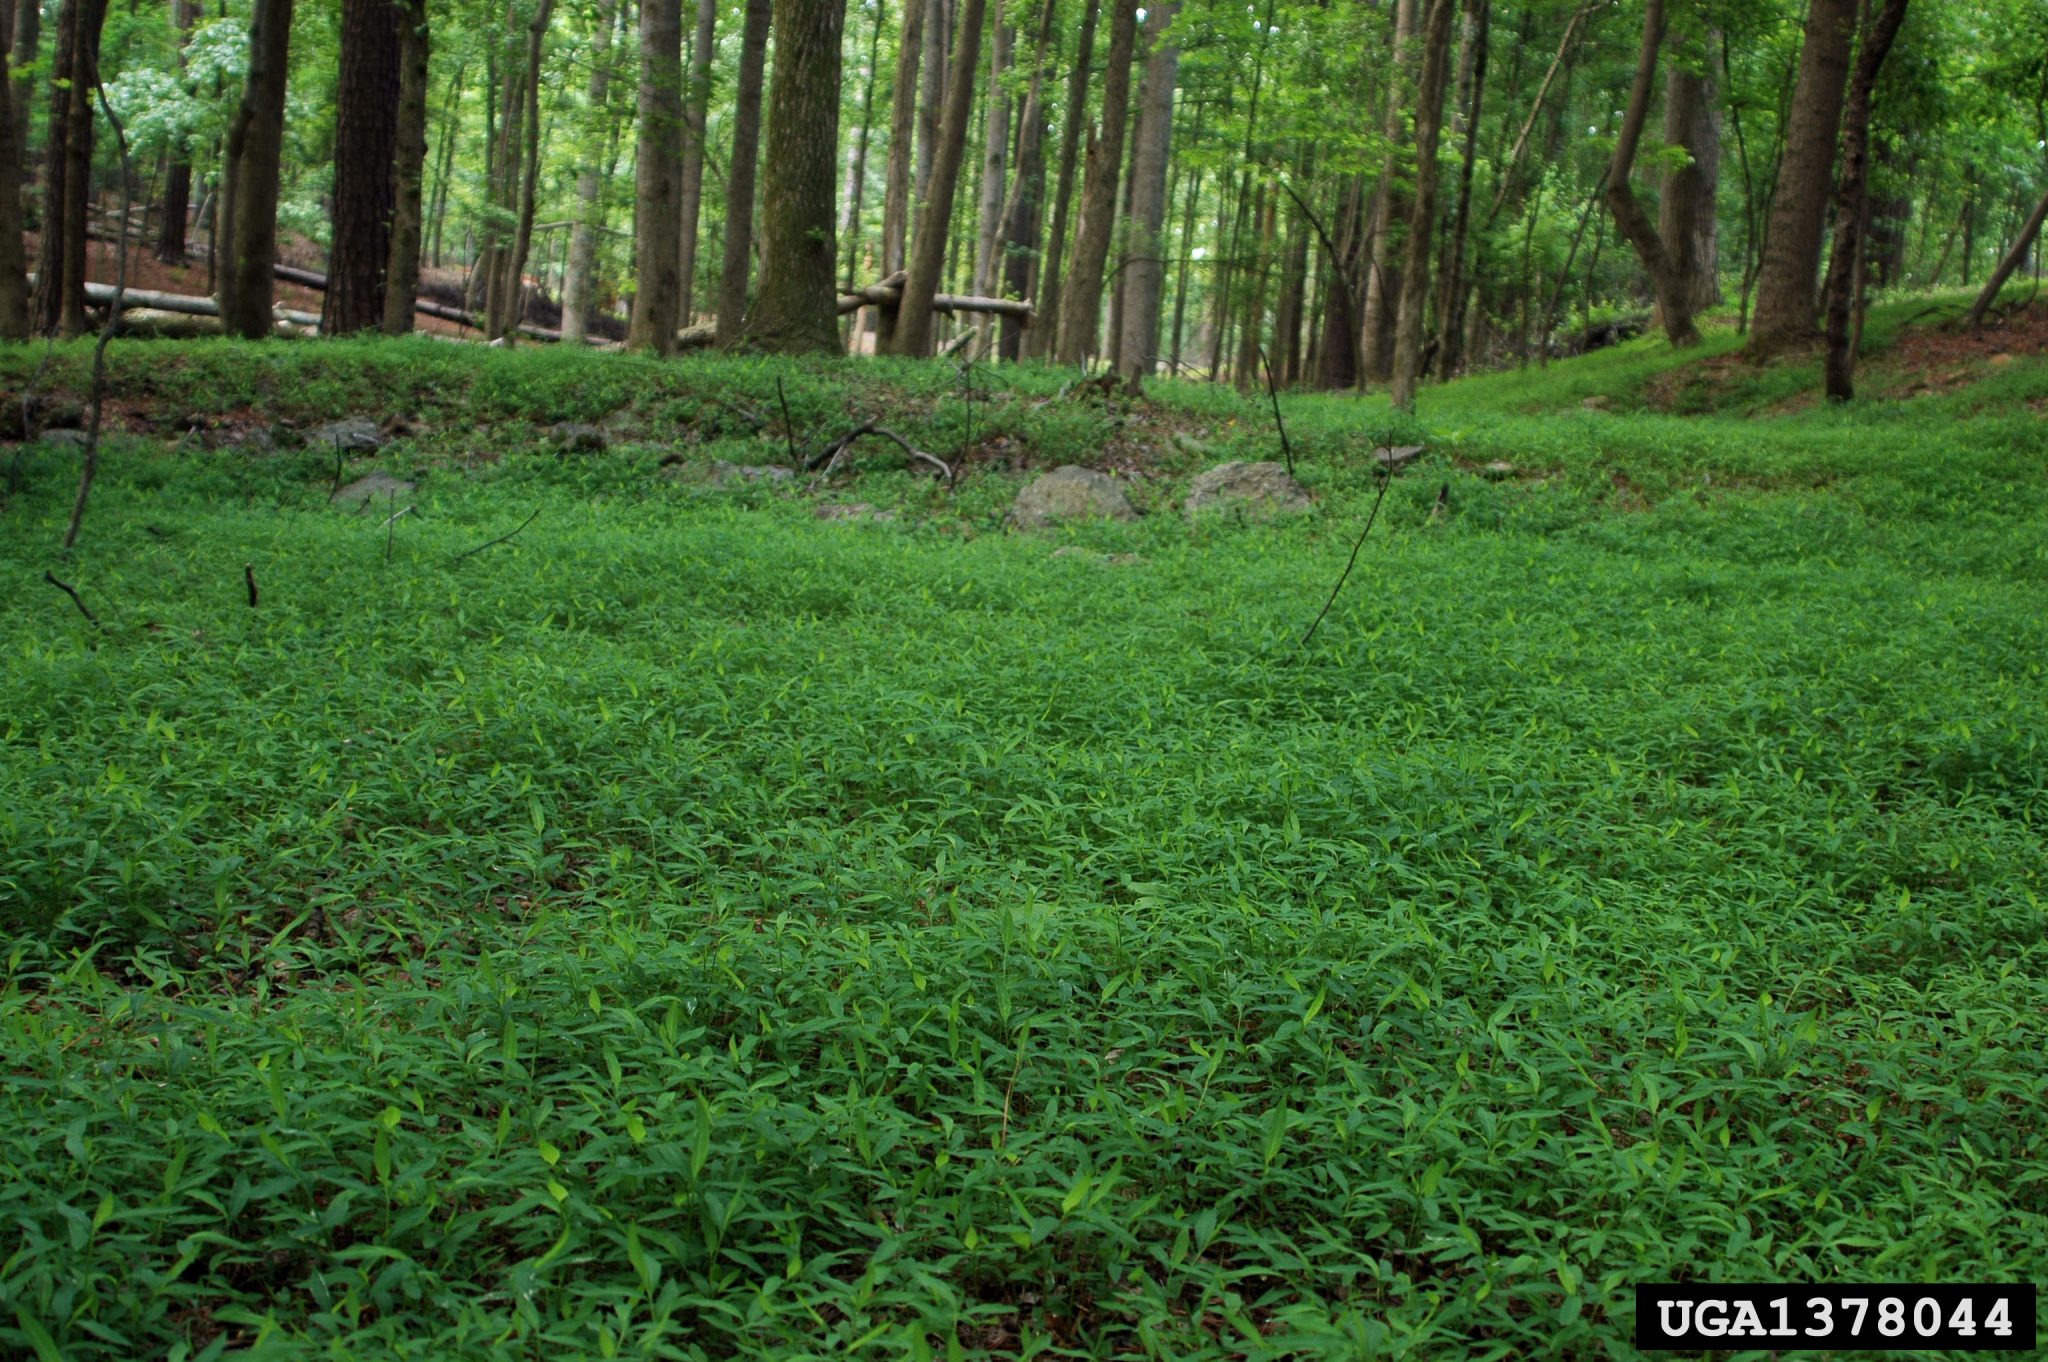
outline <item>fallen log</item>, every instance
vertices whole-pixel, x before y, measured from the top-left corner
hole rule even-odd
[[[976,312],[1012,317],[1029,326],[1035,311],[1029,301],[968,295],[937,294],[933,297],[932,310],[943,313]],[[838,295],[837,312],[842,315],[870,305],[891,309],[900,306],[905,273],[898,271],[880,282],[868,285],[856,291]]]

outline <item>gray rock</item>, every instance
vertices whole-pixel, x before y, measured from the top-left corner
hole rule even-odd
[[[1482,466],[1481,471],[1483,475],[1491,479],[1503,479],[1515,477],[1517,471],[1516,465],[1501,459],[1489,462]]]
[[[252,455],[265,456],[275,452],[275,441],[269,429],[259,426],[238,430],[232,430],[216,436],[214,442],[217,448],[234,450]]]
[[[371,453],[381,450],[389,441],[376,422],[364,417],[351,417],[324,424],[311,430],[306,436],[307,446],[320,450],[339,450],[344,453]]]
[[[863,520],[881,523],[891,522],[897,518],[894,511],[880,510],[867,503],[828,503],[817,506],[813,514],[818,519],[826,521],[852,521]]]
[[[331,504],[337,508],[350,511],[360,510],[366,502],[387,503],[395,497],[401,500],[409,499],[416,489],[416,483],[380,472],[372,472],[345,485],[333,496]]]
[[[1039,477],[1019,491],[1009,514],[1009,523],[1023,530],[1041,529],[1061,520],[1105,517],[1128,521],[1136,515],[1118,481],[1093,469],[1067,465]]]
[[[725,487],[763,482],[778,485],[790,482],[795,475],[791,468],[778,465],[743,465],[721,459],[713,461],[707,480],[718,486]]]
[[[1308,510],[1312,504],[1308,494],[1280,463],[1232,461],[1208,470],[1194,479],[1184,500],[1184,511],[1191,519],[1210,512],[1235,511],[1250,519],[1262,520]]]
[[[585,423],[563,422],[550,427],[548,433],[549,440],[559,451],[566,454],[583,453],[601,453],[609,448],[609,437],[599,427]]]
[[[1383,447],[1374,450],[1373,457],[1383,465],[1389,472],[1397,473],[1402,471],[1421,457],[1426,452],[1426,446],[1418,445]]]

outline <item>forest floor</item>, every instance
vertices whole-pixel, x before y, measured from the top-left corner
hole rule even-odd
[[[1725,330],[1688,356],[1647,343],[1425,391],[1415,419],[1350,395],[1282,399],[1308,513],[1273,523],[1185,519],[1177,501],[1202,468],[1280,452],[1264,396],[1172,383],[1135,402],[1035,369],[498,351],[433,342],[116,343],[109,354],[110,434],[79,548],[56,553],[79,470],[75,442],[0,446],[11,479],[0,521],[0,1217],[21,1246],[0,1262],[0,1353],[60,1357],[810,1356],[1629,1357],[1636,1281],[2039,1281],[2048,1276],[2048,855],[2048,358],[1933,334],[1905,303],[1872,316],[1866,400],[1809,406],[1817,365],[1735,366]],[[1142,516],[1030,535],[1003,528],[1011,497],[1036,470],[1071,463],[1121,470]],[[828,480],[743,481],[715,467],[798,462],[870,419],[959,468],[950,486],[868,442]],[[0,348],[0,391],[63,419],[86,391],[90,346]],[[1408,441],[1430,450],[1390,485],[1352,577],[1310,644],[1300,645],[1377,501],[1370,450]],[[390,441],[372,455],[307,442],[319,423],[360,414]],[[605,430],[604,453],[562,453],[558,422]],[[332,495],[370,472],[393,479],[368,507]]]

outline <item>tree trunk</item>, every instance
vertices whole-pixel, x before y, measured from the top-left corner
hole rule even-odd
[[[1860,302],[1862,235],[1867,219],[1866,198],[1871,110],[1875,88],[1885,60],[1902,24],[1908,0],[1878,0],[1871,8],[1847,96],[1842,133],[1841,166],[1832,256],[1823,292],[1826,323],[1825,390],[1830,401],[1846,401],[1853,397],[1855,347],[1852,335],[1852,312]]]
[[[1439,324],[1438,379],[1447,382],[1462,368],[1464,320],[1470,292],[1465,275],[1466,252],[1470,226],[1472,194],[1487,71],[1490,28],[1490,0],[1467,0],[1464,31],[1461,41],[1460,76],[1463,143],[1458,195],[1450,236],[1448,257],[1443,268],[1438,311]]]
[[[494,321],[496,334],[515,339],[524,314],[526,266],[529,256],[536,209],[541,142],[539,99],[544,39],[551,17],[553,0],[541,0],[529,25],[523,78],[524,110],[521,120],[526,144],[520,159],[524,176],[517,188],[515,236],[511,247],[504,257],[499,312]]]
[[[1251,201],[1250,222],[1259,242],[1250,271],[1251,281],[1239,335],[1239,343],[1233,376],[1235,384],[1241,391],[1251,391],[1259,382],[1259,366],[1274,240],[1274,201],[1278,196],[1275,185],[1263,179],[1258,182]]]
[[[591,69],[588,84],[589,117],[580,140],[584,163],[578,173],[576,216],[568,248],[562,291],[562,339],[565,345],[577,345],[586,338],[593,288],[598,229],[602,224],[602,168],[598,160],[612,119],[608,106],[611,71],[611,42],[616,0],[598,0],[591,52]],[[679,261],[679,272],[687,293],[687,281]],[[685,147],[685,175],[689,150]]]
[[[275,219],[279,188],[292,0],[257,0],[249,33],[249,65],[243,96],[227,133],[221,215],[226,252],[219,271],[221,316],[225,333],[252,339],[267,337],[272,331],[273,268],[276,257]]]
[[[741,337],[746,314],[753,231],[753,213],[760,138],[763,79],[768,36],[773,12],[770,0],[746,0],[734,116],[734,137],[727,177],[727,198],[721,274],[716,317],[716,343],[725,347]],[[829,163],[824,176],[828,192],[832,179]]]
[[[1718,272],[1718,193],[1720,150],[1720,124],[1717,93],[1703,47],[1698,50],[1673,51],[1673,60],[1667,64],[1663,138],[1668,146],[1685,148],[1690,161],[1666,173],[1659,209],[1659,233],[1695,312],[1715,306],[1722,300]]]
[[[893,353],[916,358],[931,351],[932,305],[943,265],[954,198],[972,110],[974,79],[979,58],[985,0],[960,0],[958,43],[954,51],[940,134],[933,158],[929,192],[922,205],[911,250],[897,318]],[[936,35],[928,31],[927,51],[937,49]]]
[[[1389,84],[1384,128],[1389,145],[1380,180],[1372,198],[1365,245],[1368,268],[1361,342],[1362,382],[1388,382],[1392,379],[1394,335],[1402,287],[1399,271],[1403,245],[1395,229],[1408,220],[1410,201],[1399,181],[1403,170],[1404,127],[1414,86],[1410,76],[1419,0],[1397,0],[1391,64],[1396,76]]]
[[[2029,250],[2040,235],[2044,221],[2048,219],[2048,192],[2044,192],[2018,234],[2012,246],[2001,259],[1983,288],[1978,294],[1964,320],[1972,332],[1981,327],[1984,317],[1996,300],[2009,278],[2026,258]]]
[[[681,0],[639,0],[640,75],[638,97],[639,127],[636,160],[635,260],[637,285],[631,309],[627,344],[632,348],[666,355],[675,348],[680,302],[678,218],[682,126],[681,91]]]
[[[1357,286],[1356,271],[1365,258],[1363,237],[1366,225],[1363,182],[1353,175],[1340,190],[1339,213],[1334,241],[1325,243],[1331,277],[1318,345],[1317,383],[1322,389],[1334,391],[1349,388],[1359,382],[1363,294]]]
[[[1788,121],[1785,150],[1771,212],[1748,348],[1751,357],[1762,360],[1811,337],[1815,319],[1815,291],[1825,229],[1837,137],[1859,0],[1810,0],[1797,82]]]
[[[924,206],[930,195],[930,184],[940,131],[942,107],[947,87],[949,37],[946,0],[923,0],[923,59],[919,80],[918,120],[916,137],[917,149],[914,198],[916,216],[921,219]]]
[[[837,158],[844,15],[844,0],[776,0],[774,21],[776,35],[772,97],[765,154],[763,255],[759,293],[743,334],[750,344],[772,352],[841,352],[837,323],[834,163]]]
[[[998,0],[985,102],[983,162],[977,209],[977,234],[972,293],[985,296],[994,292],[998,261],[1005,168],[1010,138],[1010,100],[1002,85],[1003,75],[1012,62],[1013,32],[1003,21],[1002,0]]]
[[[886,168],[880,275],[890,277],[903,267],[909,219],[913,148],[917,127],[918,75],[926,9],[923,0],[904,0],[904,20],[891,94],[891,121]],[[886,348],[893,333],[893,314],[882,314],[878,308],[877,352]]]
[[[156,255],[161,262],[176,265],[183,264],[187,250],[187,234],[192,176],[189,146],[180,139],[166,175]],[[177,50],[177,65],[180,78],[184,77],[186,65],[184,48],[197,13],[193,0],[172,0],[171,19]],[[32,8],[36,0],[22,0]]]
[[[58,35],[51,76],[52,87],[38,277],[31,303],[33,326],[41,333],[68,336],[83,334],[88,209],[93,123],[92,97],[97,75],[99,40],[105,13],[105,0],[66,0],[58,18]]]
[[[1629,100],[1606,177],[1605,194],[1618,229],[1630,243],[1651,282],[1666,336],[1675,347],[1695,344],[1701,339],[1692,318],[1692,279],[1680,271],[1669,248],[1634,195],[1630,179],[1656,76],[1658,58],[1667,24],[1663,0],[1648,0],[1638,61]]]
[[[379,327],[383,319],[395,187],[393,175],[401,69],[400,35],[401,11],[389,0],[342,0],[332,205],[333,232],[328,269],[329,286],[323,297],[322,330],[328,335],[344,335]]]
[[[1057,0],[1043,0],[1035,43],[1032,74],[1021,115],[1016,167],[1004,208],[1000,239],[1007,245],[1002,257],[1002,287],[1005,296],[1025,300],[1031,296],[1040,232],[1044,134],[1043,89],[1049,43],[1057,12]],[[1026,333],[1021,319],[1006,316],[1002,319],[999,358],[1012,363],[1021,358]]]
[[[845,246],[844,288],[849,291],[856,287],[866,175],[879,61],[879,44],[886,17],[886,2],[877,0],[872,27],[864,77],[860,124],[856,135],[853,163],[850,174],[846,220],[844,232]]]
[[[1109,50],[1106,57],[1102,112],[1099,130],[1088,149],[1072,263],[1063,286],[1056,358],[1062,365],[1079,366],[1096,347],[1105,265],[1116,216],[1118,183],[1123,157],[1128,117],[1131,63],[1135,44],[1137,0],[1117,0],[1112,15]]]
[[[28,297],[22,236],[21,210],[22,198],[16,188],[21,179],[26,154],[17,140],[19,127],[13,111],[17,83],[8,72],[15,28],[10,16],[0,14],[0,341],[25,339],[29,335]],[[37,0],[25,0],[31,7]]]
[[[1392,403],[1398,411],[1413,412],[1422,364],[1422,333],[1430,292],[1428,285],[1431,247],[1434,241],[1438,175],[1437,157],[1448,66],[1453,0],[1431,0],[1422,35],[1422,60],[1414,127],[1417,167],[1402,270],[1403,287],[1399,301],[1392,360]]]
[[[26,71],[39,56],[41,25],[41,0],[16,0],[10,32],[9,61],[12,69],[22,73],[12,78],[8,101],[11,106],[12,129],[18,175],[15,213],[25,216],[31,208],[33,181],[29,145],[34,85]]]
[[[694,323],[704,167],[706,154],[706,118],[711,88],[718,0],[699,0],[692,43],[689,83],[683,108],[683,129],[678,234],[679,323],[686,326]]]
[[[1088,84],[1099,12],[1099,0],[1085,0],[1075,66],[1070,72],[1060,152],[1052,202],[1053,213],[1037,292],[1038,312],[1026,349],[1028,353],[1039,358],[1053,353],[1057,338],[1064,252],[1081,131],[1086,122]]]
[[[1151,48],[1146,64],[1132,162],[1130,223],[1124,279],[1125,296],[1119,366],[1128,390],[1135,394],[1157,369],[1165,267],[1164,227],[1167,204],[1167,171],[1171,153],[1171,132],[1180,53],[1178,34],[1173,31],[1179,0],[1165,0],[1146,16]]]

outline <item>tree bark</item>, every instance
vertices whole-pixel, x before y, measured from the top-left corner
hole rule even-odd
[[[516,337],[525,312],[525,270],[529,255],[536,210],[541,141],[539,100],[544,38],[549,26],[554,0],[541,0],[528,27],[523,80],[524,109],[521,120],[525,143],[519,162],[524,174],[517,187],[515,233],[511,249],[504,255],[499,293],[500,308],[491,321],[494,336]]]
[[[66,0],[58,19],[59,28],[51,76],[51,98],[38,278],[31,302],[32,323],[38,332],[70,337],[83,334],[87,220],[93,129],[92,95],[97,76],[99,42],[106,0]]]
[[[1757,287],[1757,305],[1747,349],[1752,358],[1762,360],[1812,337],[1815,318],[1815,293],[1831,187],[1830,183],[1859,0],[1810,0],[1798,75],[1786,133],[1786,146],[1771,210],[1767,241]]]
[[[418,294],[424,222],[422,210],[423,176],[427,145],[430,33],[426,0],[396,0],[399,11],[400,67],[396,135],[391,169],[393,212],[386,269],[382,331],[390,336],[410,333]]]
[[[636,160],[635,262],[637,282],[628,331],[628,347],[665,355],[674,349],[679,318],[678,237],[679,169],[682,149],[680,0],[639,0],[640,77],[638,96],[639,127]]]
[[[903,267],[909,221],[913,150],[917,126],[918,76],[925,17],[924,0],[904,0],[903,25],[891,94],[891,121],[885,173],[885,190],[881,250],[881,275],[888,278]],[[877,327],[877,351],[886,348],[893,332],[893,317],[880,316]]]
[[[591,69],[588,82],[589,119],[580,141],[584,161],[577,178],[577,208],[564,271],[561,332],[565,343],[573,345],[585,340],[592,301],[598,229],[603,224],[600,148],[608,139],[612,31],[615,21],[615,0],[599,0],[591,49]],[[685,147],[685,173],[689,150]]]
[[[29,146],[34,85],[24,70],[35,62],[39,54],[41,26],[41,0],[17,0],[12,18],[9,57],[13,69],[25,72],[13,78],[9,97],[18,178],[15,212],[24,217],[30,209],[34,181]]]
[[[322,329],[328,335],[343,335],[380,327],[383,317],[395,187],[393,175],[401,69],[399,9],[389,0],[342,0],[332,207],[333,232],[328,270],[330,285],[323,298]]]
[[[187,234],[192,176],[190,148],[180,141],[166,174],[156,255],[162,263],[183,264],[187,249]],[[180,80],[184,77],[186,65],[184,47],[197,14],[193,0],[172,0],[171,19],[177,49],[177,63]],[[32,8],[35,0],[21,0]]]
[[[1981,327],[1984,317],[1996,300],[2009,278],[2026,258],[2029,250],[2041,233],[2044,221],[2048,219],[2048,191],[2044,191],[2010,248],[2001,259],[1966,315],[1964,322],[1973,332]]]
[[[1659,209],[1659,232],[1695,312],[1717,305],[1722,300],[1718,272],[1718,191],[1720,152],[1720,123],[1717,92],[1704,47],[1714,41],[1709,33],[1701,46],[1673,47],[1673,60],[1667,64],[1664,121],[1664,143],[1687,150],[1689,162],[1666,173]]]
[[[1135,44],[1137,0],[1115,0],[1105,65],[1103,103],[1099,130],[1088,148],[1072,263],[1062,289],[1056,362],[1078,367],[1096,347],[1105,266],[1115,220],[1128,117],[1131,67]]]
[[[1861,294],[1863,229],[1867,221],[1867,184],[1870,122],[1874,92],[1884,62],[1903,22],[1907,0],[1874,0],[1848,91],[1842,130],[1841,167],[1832,255],[1824,289],[1826,353],[1824,376],[1826,394],[1832,402],[1852,399],[1855,350],[1851,317]]]
[[[972,109],[974,78],[979,57],[985,0],[960,0],[959,32],[929,188],[918,219],[897,318],[893,353],[915,357],[927,355],[931,349],[932,304],[943,265],[954,196]]]
[[[734,116],[734,138],[726,180],[727,197],[721,274],[716,317],[716,343],[724,347],[738,341],[744,330],[753,240],[753,215],[759,153],[763,83],[767,42],[773,11],[771,0],[746,0]],[[824,178],[829,191],[832,180],[829,164]]]
[[[1392,403],[1398,411],[1413,412],[1422,364],[1422,332],[1430,291],[1428,285],[1431,248],[1434,240],[1438,179],[1437,155],[1447,77],[1452,14],[1455,0],[1431,0],[1422,32],[1422,59],[1414,126],[1417,166],[1411,212],[1408,221],[1392,362]]]
[[[841,352],[837,320],[834,164],[837,157],[844,15],[844,0],[775,0],[776,43],[765,161],[762,271],[757,299],[743,333],[750,346],[785,353]]]
[[[921,218],[924,205],[930,194],[930,184],[941,125],[942,106],[947,88],[949,37],[946,0],[922,0],[924,10],[923,25],[923,61],[920,69],[914,202],[914,214]]]
[[[685,94],[678,233],[679,321],[686,326],[694,322],[706,144],[706,119],[711,89],[718,0],[699,0],[692,42],[689,87]]]
[[[21,210],[22,198],[16,188],[22,176],[26,156],[17,139],[18,124],[13,111],[16,83],[8,71],[14,39],[12,16],[0,15],[0,341],[25,339],[29,335],[28,297],[22,236]]]
[[[1606,179],[1605,195],[1618,229],[1630,243],[1651,282],[1666,336],[1675,347],[1695,344],[1701,339],[1692,318],[1692,280],[1680,271],[1669,248],[1634,195],[1630,178],[1654,86],[1659,53],[1667,26],[1663,0],[1648,0],[1636,73]]]
[[[861,239],[861,224],[879,61],[879,44],[886,17],[886,0],[877,0],[872,26],[864,76],[860,124],[857,130],[852,165],[850,172],[845,226],[842,234],[845,242],[845,265],[842,285],[849,290],[855,286]]]
[[[1127,389],[1135,395],[1157,368],[1165,270],[1163,230],[1167,205],[1167,171],[1171,153],[1171,133],[1180,54],[1179,35],[1174,30],[1179,0],[1166,0],[1147,14],[1151,50],[1146,63],[1133,157],[1130,222],[1119,366]]]
[[[1099,0],[1083,0],[1084,9],[1075,65],[1069,77],[1061,146],[1052,201],[1053,213],[1036,296],[1039,301],[1038,316],[1030,336],[1026,336],[1026,352],[1034,356],[1048,356],[1055,350],[1063,279],[1063,258],[1081,130],[1086,123],[1088,84],[1099,12]]]
[[[1440,343],[1437,358],[1437,376],[1443,382],[1457,375],[1463,363],[1464,315],[1471,295],[1465,273],[1472,195],[1487,71],[1490,30],[1490,0],[1467,0],[1464,32],[1461,42],[1460,75],[1463,143],[1458,194],[1449,241],[1449,256],[1443,268],[1438,310]]]
[[[1001,285],[1006,296],[1027,300],[1031,295],[1040,233],[1044,130],[1043,91],[1050,37],[1056,18],[1057,0],[1043,0],[1035,43],[1031,79],[1021,112],[1016,165],[1002,215],[1001,240],[1006,244],[1002,256]],[[1002,319],[998,357],[1011,363],[1020,359],[1026,332],[1020,319]]]
[[[1012,62],[1013,32],[1003,21],[1002,0],[998,0],[985,101],[984,142],[977,214],[976,252],[971,292],[984,296],[994,291],[998,260],[1006,162],[1010,139],[1010,100],[1002,85],[1003,75]]]

